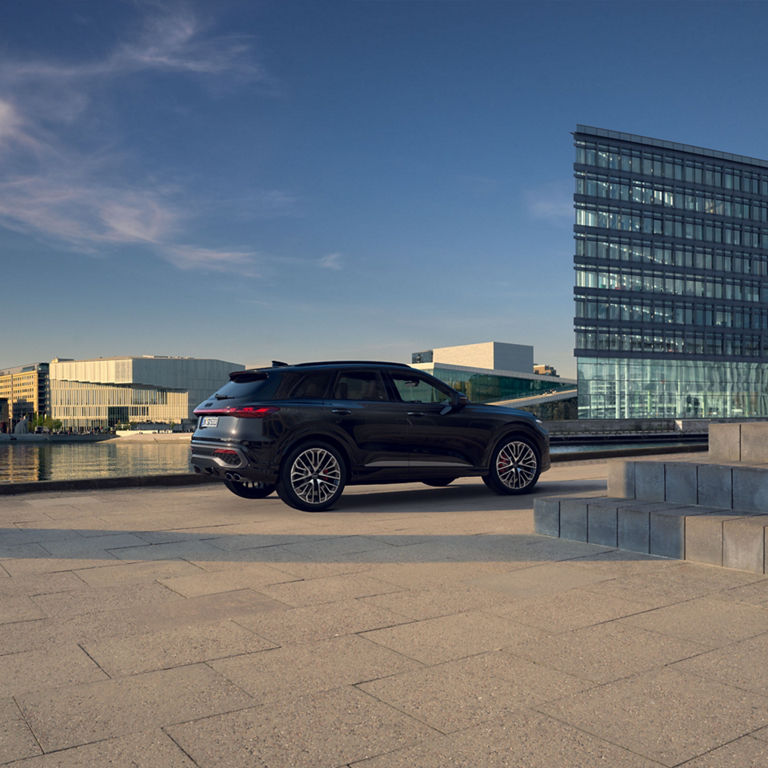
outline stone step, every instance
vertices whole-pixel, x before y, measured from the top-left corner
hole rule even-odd
[[[671,503],[664,501],[643,501],[604,496],[596,497],[541,498],[534,501],[534,528],[539,534],[592,543],[638,553],[649,554],[759,573],[766,573],[766,537],[768,530],[768,516],[742,510]]]
[[[642,501],[734,509],[749,513],[768,513],[768,465],[720,464],[673,461],[616,460],[608,463],[607,494],[612,497]]]

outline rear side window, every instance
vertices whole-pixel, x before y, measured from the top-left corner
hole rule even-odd
[[[263,399],[264,395],[268,395],[270,387],[268,386],[269,380],[268,374],[260,372],[245,372],[237,374],[228,382],[216,392],[214,396],[217,400],[224,399]]]
[[[380,375],[375,371],[354,371],[339,374],[334,390],[333,399],[340,400],[356,400],[377,401],[388,400],[387,393]]]
[[[276,394],[276,399],[321,399],[327,396],[333,376],[333,372],[325,371],[313,371],[304,373],[294,372],[283,376]]]

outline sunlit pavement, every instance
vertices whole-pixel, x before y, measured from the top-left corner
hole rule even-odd
[[[335,511],[313,515],[290,509],[276,498],[246,501],[215,485],[0,496],[0,764],[39,766],[267,766],[277,768],[490,766],[619,766],[754,767],[768,765],[768,578],[533,535],[532,497],[495,497],[479,481],[465,480],[440,490],[420,485],[349,488]],[[535,495],[599,495],[605,492],[606,462],[557,463],[543,478]]]

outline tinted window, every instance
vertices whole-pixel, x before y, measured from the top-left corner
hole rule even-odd
[[[432,383],[417,376],[395,373],[391,373],[391,377],[400,398],[403,402],[424,403],[440,403],[450,398],[450,392],[446,389],[444,390],[439,388]]]
[[[338,378],[334,390],[334,399],[341,400],[358,400],[379,401],[388,399],[380,376],[376,371],[342,372]]]
[[[285,397],[292,399],[319,399],[325,397],[330,385],[333,374],[331,372],[324,371],[320,372],[312,372],[301,374],[290,378],[294,379]]]
[[[237,375],[215,393],[216,399],[242,399],[247,398],[251,399],[264,396],[269,388],[268,385],[268,374],[255,372],[251,373],[244,372]]]

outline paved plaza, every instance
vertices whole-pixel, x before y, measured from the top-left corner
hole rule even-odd
[[[478,480],[464,480],[440,489],[417,485],[349,488],[334,511],[312,514],[292,510],[275,497],[259,501],[242,500],[218,485],[41,493],[0,497],[0,764],[26,768],[137,767],[400,768],[565,768],[681,766],[688,768],[765,768],[768,764],[768,577],[656,558],[533,534],[533,497],[603,494],[608,464],[597,461],[557,463],[530,497],[493,496]]]

